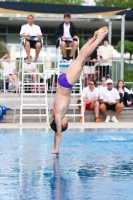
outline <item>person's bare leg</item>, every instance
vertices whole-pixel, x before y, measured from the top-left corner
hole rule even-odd
[[[100,106],[100,109],[105,116],[108,116],[108,112],[107,112],[105,104],[102,103]]]
[[[16,88],[17,86],[17,81],[18,83],[17,78],[17,77],[14,73],[12,76],[12,77],[14,81],[15,85]]]
[[[80,76],[85,62],[86,62],[86,58],[95,50],[98,45],[103,39],[106,35],[107,35],[108,31],[107,27],[104,27],[100,29],[96,32],[98,33],[94,35],[94,37],[89,40],[82,48],[79,53],[77,57],[65,71],[64,73],[66,73],[68,82],[73,85],[76,83]]]
[[[52,154],[59,154],[59,148],[61,140],[61,134],[55,133],[54,140],[54,148],[52,152]]]
[[[36,48],[36,53],[34,61],[37,61],[41,48],[41,43],[39,42],[37,42],[35,46]]]
[[[95,82],[98,78],[97,72],[95,72],[95,74],[93,75],[93,79]]]
[[[95,74],[91,74],[91,79],[95,81]]]
[[[101,81],[100,80],[100,71],[97,71],[97,80]]]
[[[63,41],[61,41],[61,48],[63,56],[65,59],[67,57],[66,50],[66,43]]]
[[[114,115],[115,117],[119,115],[122,110],[123,110],[124,106],[123,104],[118,103],[116,106],[116,111]]]
[[[88,77],[89,75],[88,74],[84,74],[84,87],[87,87],[88,83]]]
[[[95,117],[98,118],[99,116],[99,102],[97,101],[96,100],[94,109],[95,111]]]
[[[8,75],[6,76],[13,85],[15,88],[15,83],[11,75]]]
[[[69,46],[69,47],[73,47],[72,48],[70,52],[70,55],[68,56],[73,57],[74,54],[78,46],[78,42],[76,41],[74,41],[70,43]]]
[[[32,82],[35,83],[35,74],[33,74],[32,77]],[[33,70],[31,71],[34,73],[37,71]]]
[[[86,102],[83,101],[83,111],[85,115],[86,107]],[[80,114],[82,114],[82,108],[80,108]],[[80,124],[82,121],[82,117],[80,117],[80,121],[81,119]]]
[[[28,61],[31,61],[30,52],[30,42],[27,41],[25,45],[25,50],[27,54],[27,57]]]
[[[92,78],[91,74],[88,74],[88,79],[87,86]]]
[[[86,102],[83,101],[83,108],[85,114],[86,108]],[[82,114],[82,109],[80,107],[80,114]]]

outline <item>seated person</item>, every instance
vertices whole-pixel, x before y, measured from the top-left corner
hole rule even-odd
[[[119,93],[120,97],[120,103],[121,103],[125,104],[123,105],[127,107],[129,106],[132,107],[133,105],[133,103],[132,102],[129,94],[133,93],[125,87],[124,86],[124,82],[121,80],[119,80],[117,84],[117,87],[116,87]]]
[[[103,76],[101,79],[101,85],[100,85],[97,87],[99,91],[99,94],[102,93],[103,90],[107,88],[107,81],[106,77]]]
[[[16,74],[16,68],[15,63],[11,61],[11,58],[9,54],[7,54],[3,56],[0,60],[0,65],[2,65],[3,69],[3,74],[6,78],[10,79],[8,80],[13,84],[15,91],[17,88],[17,84],[18,82]],[[3,62],[4,58],[5,60],[7,61]]]
[[[63,57],[63,62],[70,62],[70,64],[73,60],[73,56],[78,46],[78,42],[77,41],[78,37],[78,33],[77,29],[73,23],[69,21],[71,20],[71,14],[69,13],[65,13],[64,16],[64,22],[60,24],[57,28],[55,32],[55,35],[56,39],[61,38],[62,42],[61,40],[61,46]],[[71,51],[70,52],[69,58],[67,58],[66,46],[67,47],[72,47]],[[56,47],[60,46],[58,45],[60,44],[56,44]]]
[[[36,63],[41,49],[42,43],[41,45],[41,41],[40,39],[42,36],[41,30],[39,26],[34,24],[34,17],[33,15],[29,15],[27,18],[27,21],[28,23],[22,26],[21,29],[20,33],[20,37],[25,38],[26,38],[26,40],[24,44],[23,44],[25,48],[25,50],[27,54],[27,63],[31,64],[30,52],[30,48],[32,48],[36,49],[36,54],[34,59],[34,63],[35,61]]]
[[[29,63],[31,64],[24,63],[23,70],[24,68],[24,73],[35,73],[36,71],[36,64],[34,63]],[[36,79],[35,81],[36,75],[37,74],[28,74],[28,77],[26,78],[31,79],[31,82],[34,83],[35,83]],[[31,86],[33,85],[30,86],[32,92],[35,92],[35,85]],[[30,55],[30,57],[32,61],[32,57]]]
[[[89,85],[83,89],[82,94],[83,101],[84,111],[85,113],[85,110],[90,110],[94,109],[95,113],[95,120],[96,122],[100,122],[99,115],[99,105],[98,98],[99,94],[98,89],[94,86],[96,86],[96,82],[93,80],[92,79],[89,83]],[[78,100],[78,104],[81,104],[81,100]],[[80,123],[82,123],[82,118],[80,118]],[[81,106],[79,106],[80,110],[81,113]]]
[[[107,79],[107,88],[102,91],[102,93],[100,93],[100,108],[102,112],[106,117],[105,122],[109,122],[110,120],[110,118],[112,122],[118,122],[117,118],[115,117],[118,116],[123,109],[124,107],[124,105],[120,103],[120,97],[118,91],[118,90],[113,87],[113,81],[111,79]],[[108,114],[107,110],[111,110],[115,111],[114,115],[113,115],[111,119],[110,117]]]

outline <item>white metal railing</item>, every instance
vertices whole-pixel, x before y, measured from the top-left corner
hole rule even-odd
[[[121,61],[117,60],[112,60],[111,62],[111,66],[109,68],[109,78],[110,78],[115,82],[113,83],[117,83],[119,79],[120,81],[121,79],[121,69],[122,71],[121,66]],[[105,75],[102,68],[102,67],[99,61],[98,63],[97,63],[94,65],[95,69],[95,74],[94,74],[96,77],[96,81],[99,82],[100,82],[101,77],[104,76],[105,76],[106,72],[106,66],[105,68]],[[93,65],[92,61],[89,61],[88,67],[90,66],[94,66]],[[93,74],[91,74],[90,78],[93,78]],[[83,74],[85,74],[84,69],[83,70]]]
[[[51,93],[51,89],[52,91],[56,91],[57,85],[57,77],[58,76],[54,77],[56,80],[53,80],[53,77],[54,74],[58,75],[58,70],[57,65],[59,64],[55,60],[51,62],[51,60],[45,60],[44,63],[45,67],[48,63],[49,67],[45,69],[46,75],[47,89],[48,93]],[[115,84],[121,79],[121,62],[118,60],[112,60],[112,66],[110,66],[110,70],[109,77],[113,80]],[[4,70],[2,66],[0,68],[0,91],[5,93],[7,90],[8,92],[12,91],[12,85],[9,81],[4,75]],[[19,92],[21,92],[22,74],[22,62],[20,61],[16,61],[16,68],[18,79],[18,84]],[[60,72],[59,73],[64,71],[69,65],[68,63],[61,63],[60,70]],[[96,67],[95,65],[95,70],[97,69],[98,73],[100,70],[100,63],[97,63]],[[126,84],[129,84],[133,90],[133,82],[132,80],[129,82],[126,81]],[[38,66],[37,64],[37,70],[39,73],[42,69],[42,66]],[[97,81],[100,82],[100,74],[97,78]],[[55,81],[55,85],[53,85],[53,81]],[[17,64],[18,65],[19,63],[19,68],[18,68]],[[84,68],[83,70],[83,75],[84,73]],[[77,92],[78,90],[78,85],[77,87]],[[93,76],[90,77],[93,78]],[[5,60],[4,62],[6,62]],[[83,77],[82,78],[83,80]]]

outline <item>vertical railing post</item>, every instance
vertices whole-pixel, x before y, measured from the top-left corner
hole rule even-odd
[[[109,32],[108,33],[108,38],[110,45],[112,41],[112,20],[109,20],[108,27]]]
[[[125,32],[125,15],[123,15],[121,19],[121,80],[124,80],[124,46]]]

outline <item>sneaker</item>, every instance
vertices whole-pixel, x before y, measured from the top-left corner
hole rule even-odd
[[[67,59],[63,59],[63,62],[66,63],[69,61]]]
[[[112,116],[111,121],[114,122],[119,122],[115,116]]]
[[[73,61],[73,59],[69,59],[69,61],[67,62],[72,63]]]
[[[110,120],[110,116],[108,115],[105,120],[105,122],[109,122]]]
[[[133,108],[133,103],[131,103],[129,107],[132,108]]]
[[[79,122],[82,123],[82,118],[81,116]]]
[[[100,118],[96,117],[98,118],[95,118],[95,122],[99,123],[100,122]]]
[[[129,107],[132,103],[132,102],[127,100],[127,104]]]

